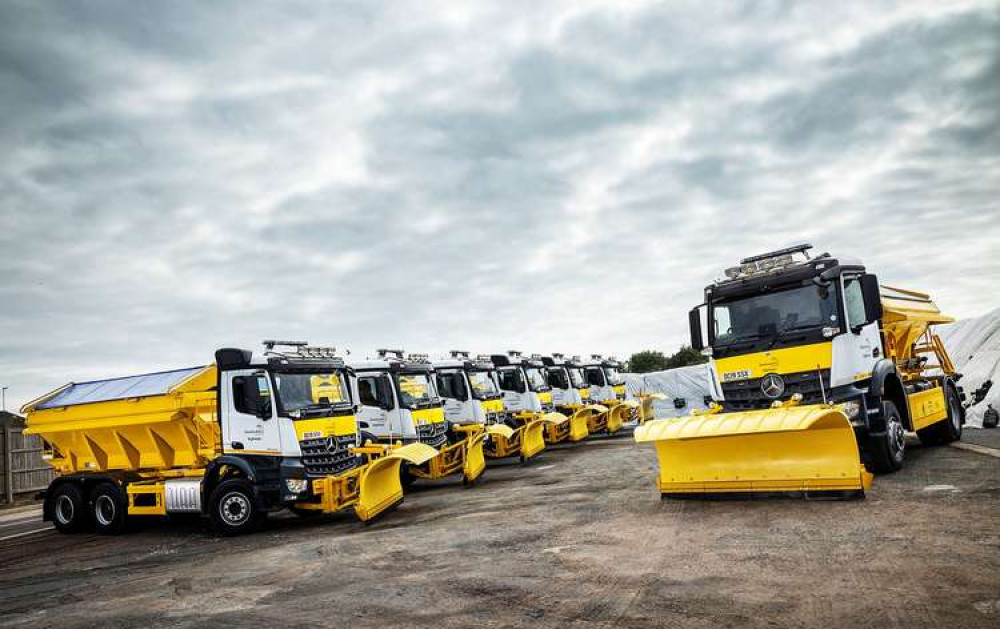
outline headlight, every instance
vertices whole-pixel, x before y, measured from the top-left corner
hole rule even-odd
[[[297,494],[305,492],[308,488],[308,479],[286,479],[285,481],[286,487],[290,493]]]
[[[841,407],[843,411],[851,422],[857,419],[861,411],[861,405],[856,401],[847,401],[842,404]]]

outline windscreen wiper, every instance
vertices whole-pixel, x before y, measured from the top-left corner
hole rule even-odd
[[[791,332],[804,330],[816,327],[821,324],[812,323],[810,324],[802,324],[783,328],[777,332],[769,345],[768,349],[772,348],[777,342],[785,337],[787,333]]]

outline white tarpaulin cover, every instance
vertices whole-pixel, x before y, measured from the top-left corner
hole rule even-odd
[[[636,400],[643,393],[659,393],[664,395],[665,399],[654,402],[655,416],[659,418],[684,416],[690,414],[691,410],[706,408],[704,397],[710,395],[708,365],[695,365],[670,370],[640,374],[624,374],[628,396]],[[682,400],[684,405],[678,409]]]
[[[941,338],[958,372],[963,374],[960,384],[966,393],[968,401],[972,401],[974,392],[987,380],[991,380],[994,384],[983,401],[967,409],[966,424],[972,427],[981,427],[984,413],[988,404],[992,404],[995,409],[1000,410],[1000,342],[1000,307],[987,314],[980,317],[960,321],[950,325],[937,327],[936,331]]]

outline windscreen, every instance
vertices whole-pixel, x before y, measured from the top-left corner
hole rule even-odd
[[[488,371],[469,371],[467,373],[474,398],[482,400],[496,397],[499,393]]]
[[[295,418],[307,413],[346,406],[350,404],[346,380],[341,372],[299,373],[288,373],[276,372],[274,376],[282,415]]]
[[[723,345],[744,341],[778,336],[788,331],[838,325],[837,303],[834,289],[810,284],[776,292],[720,301],[713,304],[714,342]]]
[[[549,390],[543,370],[540,368],[531,367],[525,369],[530,389],[535,392],[544,391]]]
[[[401,404],[409,408],[414,408],[437,402],[437,395],[435,390],[428,375],[424,373],[412,373],[410,374],[398,374],[396,377],[401,396]]]
[[[604,367],[604,371],[606,378],[607,382],[611,385],[615,386],[619,385],[624,384],[624,379],[619,372],[617,368],[613,367]]]

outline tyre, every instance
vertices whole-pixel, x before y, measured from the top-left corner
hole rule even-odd
[[[962,412],[960,399],[952,386],[946,386],[944,394],[947,411],[947,418],[917,432],[918,436],[924,445],[937,445],[949,443],[960,439],[962,434]]]
[[[401,484],[404,488],[408,488],[412,486],[416,481],[417,477],[408,470],[407,463],[404,462],[400,467],[400,480]]]
[[[234,478],[220,482],[211,494],[209,515],[213,528],[217,534],[225,536],[233,536],[253,532],[259,524],[262,518],[262,513],[256,502],[252,485],[247,481],[241,478]]]
[[[50,511],[53,523],[56,529],[63,533],[74,533],[86,530],[92,525],[82,491],[77,485],[68,482],[60,485],[54,490],[49,498],[50,502]]]
[[[905,455],[905,430],[900,412],[894,403],[890,401],[884,401],[882,404],[885,421],[885,431],[882,435],[869,437],[869,452],[871,461],[872,471],[877,474],[892,473],[902,468]]]
[[[119,485],[108,482],[100,483],[91,493],[90,500],[91,513],[95,530],[99,535],[113,535],[121,533],[125,526],[127,517],[127,496]]]

